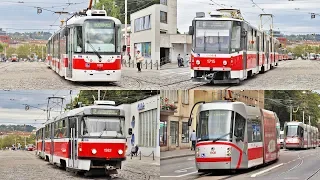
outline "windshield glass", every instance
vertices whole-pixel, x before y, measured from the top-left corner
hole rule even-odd
[[[227,134],[231,132],[231,128],[232,116],[232,111],[220,110],[210,110],[208,111],[204,111],[200,112],[198,127],[197,132],[197,136],[198,140],[214,140],[214,139],[222,137],[221,140],[229,140],[231,136]]]
[[[85,52],[94,52],[95,49],[98,52],[114,52],[116,51],[115,30],[115,24],[113,21],[109,20],[96,19],[94,20],[89,20],[84,23],[85,39]],[[89,41],[89,43],[86,42]]]
[[[198,52],[219,53],[221,53],[229,51],[230,39],[231,21],[197,21],[196,24],[195,50]]]
[[[119,137],[124,136],[123,127],[124,129],[124,118],[108,117],[98,117],[91,116],[87,117],[84,117],[84,118],[81,125],[82,127],[82,135],[87,136],[98,136],[105,137],[103,136],[114,137]]]
[[[292,124],[291,126],[287,126],[286,131],[286,136],[297,136],[297,134],[298,126],[294,125],[294,127]]]

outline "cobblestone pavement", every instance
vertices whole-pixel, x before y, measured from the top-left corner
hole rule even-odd
[[[76,83],[68,81],[62,78],[57,74],[51,70],[42,62],[0,62],[0,85],[1,89],[23,89],[27,90],[42,89],[115,89],[119,90],[123,89],[142,90],[146,90],[159,89],[160,85],[153,82],[159,79],[160,70],[144,70],[139,74],[135,68],[123,68],[121,81],[116,83]]]
[[[99,180],[108,179],[131,180],[153,180],[160,179],[160,163],[159,158],[155,161],[150,160],[146,158],[139,160],[136,158],[131,159],[129,158],[123,163],[122,168],[117,175],[110,178],[104,177],[86,177],[82,176],[60,169],[53,165],[52,165],[45,161],[36,157],[35,152],[21,151],[0,151],[0,179],[11,180],[49,180],[53,179],[60,180],[65,180],[69,179],[76,180],[81,180],[95,179]]]
[[[319,76],[320,78],[320,61],[302,60],[292,60],[288,61],[280,61],[279,66],[263,74],[259,74],[256,76],[251,78],[244,81],[239,85],[213,85],[202,83],[195,83],[190,80],[190,68],[184,68],[166,69],[160,70],[161,86],[162,89],[237,89],[237,90],[241,89],[252,90],[256,89],[275,90],[292,90],[319,89],[320,85]]]

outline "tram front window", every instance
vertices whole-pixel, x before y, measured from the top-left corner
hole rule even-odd
[[[228,53],[230,48],[230,34],[232,23],[231,21],[198,21],[196,22],[195,43],[195,51],[201,53]]]
[[[123,128],[124,130],[124,118],[106,117],[96,117],[90,116],[88,117],[84,117],[81,124],[82,134],[84,136],[90,136],[109,137],[123,137],[124,135]]]
[[[114,21],[110,20],[100,19],[96,19],[92,20],[89,20],[85,21],[84,25],[85,41],[85,52],[93,52],[95,51],[105,53],[111,53],[116,51],[116,38],[115,25]]]
[[[294,125],[290,125],[292,126],[287,126],[285,131],[286,135],[290,137],[291,135],[293,137],[298,135],[298,126]]]
[[[200,112],[199,123],[198,121],[197,131],[197,135],[198,141],[217,140],[222,140],[229,141],[231,137],[233,112],[232,111],[220,110],[207,110],[209,111],[204,111]]]

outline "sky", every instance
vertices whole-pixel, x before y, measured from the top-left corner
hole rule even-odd
[[[196,16],[196,12],[203,12],[208,13],[220,8],[233,8],[240,9],[246,21],[251,22],[249,23],[257,27],[260,25],[260,21],[259,14],[263,13],[270,14],[274,14],[274,30],[279,30],[286,34],[298,34],[319,33],[320,25],[320,16],[316,16],[316,19],[311,19],[311,13],[320,13],[320,0],[294,0],[292,3],[287,0],[213,0],[213,2],[210,0],[177,0],[178,12],[178,27],[179,31],[183,33],[188,31],[189,26],[192,24],[192,19]],[[263,26],[267,26],[271,24],[269,20],[268,24],[264,19],[263,23],[267,23]],[[252,1],[256,3],[256,5],[253,4]],[[263,8],[264,12],[261,10]]]
[[[16,124],[20,125],[27,124],[37,127],[41,126],[41,124],[45,122],[47,118],[47,114],[46,112],[47,106],[48,98],[53,96],[58,97],[63,97],[65,98],[63,107],[65,107],[67,103],[71,103],[71,97],[75,98],[74,97],[80,92],[73,90],[70,97],[70,91],[66,90],[49,90],[29,91],[25,90],[21,91],[22,90],[16,91],[8,91],[0,90],[0,124]],[[51,101],[49,106],[52,110],[51,117],[54,117],[60,114],[60,110],[61,106],[61,101],[54,101],[56,102]],[[25,105],[29,105],[29,110],[25,110]]]
[[[87,8],[90,0],[0,0],[0,8],[1,14],[0,23],[0,27],[9,32],[23,32],[42,31],[40,30],[53,32],[59,28],[58,26],[49,26],[52,25],[60,25],[60,21],[71,15],[62,15],[59,19],[59,14],[54,14],[53,11],[59,11],[76,12]],[[41,14],[37,14],[37,7],[41,7],[45,9]],[[67,2],[74,3],[79,3],[77,4],[72,4],[68,6]],[[25,3],[16,3],[20,1]],[[6,14],[8,16],[2,16]]]

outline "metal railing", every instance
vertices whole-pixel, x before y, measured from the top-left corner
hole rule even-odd
[[[147,61],[149,60],[144,60],[146,61],[142,62],[141,67],[143,69],[152,69],[150,70],[154,69],[159,70],[160,66],[159,68],[159,63],[158,61],[154,62],[151,60]],[[125,67],[129,67],[134,68],[138,67],[135,65],[137,64],[135,60],[123,60],[122,62],[122,66]]]
[[[154,151],[150,152],[152,153],[146,156],[141,153],[141,151],[139,151],[136,155],[137,158],[138,156],[140,161],[142,158],[143,157],[150,157],[152,155],[153,160],[155,160],[155,156]],[[132,160],[133,156],[134,157],[133,153],[129,152],[131,153],[127,154],[127,156],[130,156]]]

